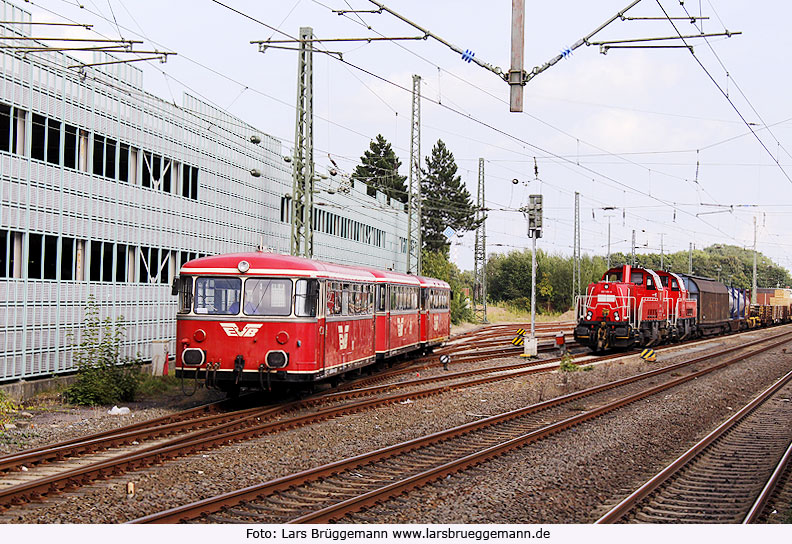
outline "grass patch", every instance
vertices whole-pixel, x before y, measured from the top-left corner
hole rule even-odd
[[[526,310],[506,303],[495,303],[489,302],[487,308],[487,316],[490,323],[525,322],[530,321],[531,314],[530,310]],[[538,310],[535,316],[535,321],[539,323],[563,320],[568,317],[565,313],[538,313]]]
[[[158,376],[142,373],[139,379],[137,392],[140,397],[152,397],[175,392],[179,390],[181,381],[173,375],[162,376]]]

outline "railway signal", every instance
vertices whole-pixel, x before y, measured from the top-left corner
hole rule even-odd
[[[529,195],[529,205],[521,209],[522,210],[528,222],[528,235],[532,240],[532,265],[531,298],[531,321],[530,338],[524,344],[525,348],[522,357],[534,357],[538,354],[537,345],[537,340],[535,336],[535,305],[536,253],[536,240],[542,236],[542,223],[543,201],[542,195]]]

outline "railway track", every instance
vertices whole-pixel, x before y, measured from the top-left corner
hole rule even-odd
[[[334,391],[275,406],[249,408],[232,412],[223,412],[221,407],[230,405],[227,401],[189,410],[170,416],[6,456],[0,458],[0,471],[5,474],[0,480],[0,508],[43,498],[51,494],[88,484],[96,480],[157,464],[165,460],[231,442],[305,425],[388,404],[517,377],[547,369],[531,367],[541,363],[553,363],[556,359],[541,361],[522,361],[517,364],[463,371],[379,386],[360,384],[355,389]],[[503,356],[486,351],[482,356],[468,358],[465,362]],[[340,403],[361,397],[369,398],[345,404]],[[459,380],[450,384],[430,386],[435,383]],[[286,417],[288,413],[301,412],[294,416]]]
[[[760,516],[775,486],[774,477],[784,474],[792,449],[792,371],[752,401],[654,477],[600,518],[597,523],[631,522],[636,523],[751,523]]]
[[[225,494],[135,520],[139,523],[174,522],[196,519],[204,522],[273,523],[318,523],[334,521],[454,473],[464,470],[510,451],[712,372],[788,342],[792,333],[788,332],[722,351],[718,356],[706,355],[638,375],[566,395],[511,412],[490,417],[434,434]],[[570,418],[568,404],[573,401],[578,404],[586,398],[589,406]],[[704,369],[691,369],[687,375],[679,377],[679,369],[701,364]],[[747,349],[761,344],[765,346],[752,350]],[[654,384],[661,377],[664,383]]]

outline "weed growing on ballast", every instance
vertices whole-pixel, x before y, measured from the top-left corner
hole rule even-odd
[[[122,346],[127,333],[124,317],[120,316],[114,321],[108,316],[102,321],[96,299],[91,294],[86,304],[85,315],[80,344],[75,343],[74,335],[69,338],[72,343],[74,363],[78,370],[78,380],[64,392],[64,397],[71,403],[85,405],[110,404],[118,402],[134,400],[140,381],[140,360],[122,355]]]

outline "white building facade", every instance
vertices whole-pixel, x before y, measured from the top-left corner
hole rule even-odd
[[[73,371],[72,345],[79,337],[88,298],[95,298],[102,318],[124,316],[128,354],[150,359],[152,342],[166,342],[174,352],[176,302],[169,285],[183,263],[198,256],[252,250],[261,245],[286,254],[290,245],[289,200],[292,187],[291,164],[282,159],[290,150],[254,127],[188,94],[180,107],[143,91],[141,71],[127,63],[77,70],[74,59],[57,52],[22,55],[5,48],[0,54],[0,382]],[[360,264],[403,271],[406,266],[406,216],[402,203],[389,203],[381,193],[368,197],[364,187],[330,177],[317,181],[314,219],[315,258],[348,264]],[[30,13],[0,0],[0,17],[13,23],[0,24],[6,46],[31,33]],[[261,177],[251,177],[250,169],[261,171]],[[252,134],[260,137],[258,145],[249,141]],[[113,60],[97,54],[97,60]]]

